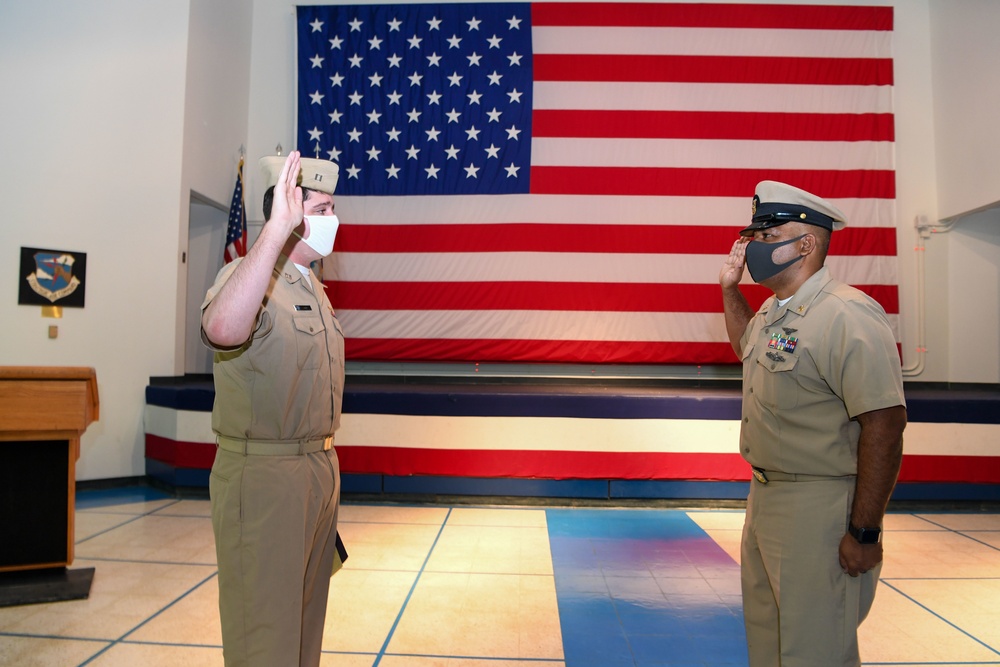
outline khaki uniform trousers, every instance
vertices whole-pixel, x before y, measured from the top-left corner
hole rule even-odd
[[[334,449],[299,455],[277,456],[250,455],[218,449],[209,483],[219,571],[220,613],[226,667],[315,667],[319,666],[330,581],[333,568],[340,489],[339,463]]]
[[[750,667],[856,667],[860,665],[857,631],[872,605],[881,565],[858,577],[849,577],[839,565],[839,543],[847,531],[856,478],[810,478],[798,475],[799,481],[776,481],[777,474],[767,473],[771,480],[766,485],[751,479],[741,550],[741,571],[744,612]]]

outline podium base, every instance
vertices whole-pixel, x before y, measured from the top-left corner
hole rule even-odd
[[[56,602],[88,598],[95,569],[94,567],[77,569],[57,568],[8,572],[0,573],[0,607]]]

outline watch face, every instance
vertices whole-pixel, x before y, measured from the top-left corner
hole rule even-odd
[[[852,533],[859,543],[864,544],[876,544],[879,540],[881,529],[879,528],[855,528],[852,526]]]

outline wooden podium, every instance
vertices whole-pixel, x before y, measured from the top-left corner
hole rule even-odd
[[[72,572],[66,569],[74,559],[75,466],[80,454],[80,438],[88,425],[99,418],[99,403],[95,371],[91,368],[71,367],[0,367],[0,606],[87,597],[94,568]],[[86,590],[79,594],[83,582]]]

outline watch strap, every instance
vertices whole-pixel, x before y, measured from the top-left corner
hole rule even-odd
[[[874,544],[878,543],[881,535],[881,527],[865,527],[859,528],[850,522],[848,532],[861,544]]]

